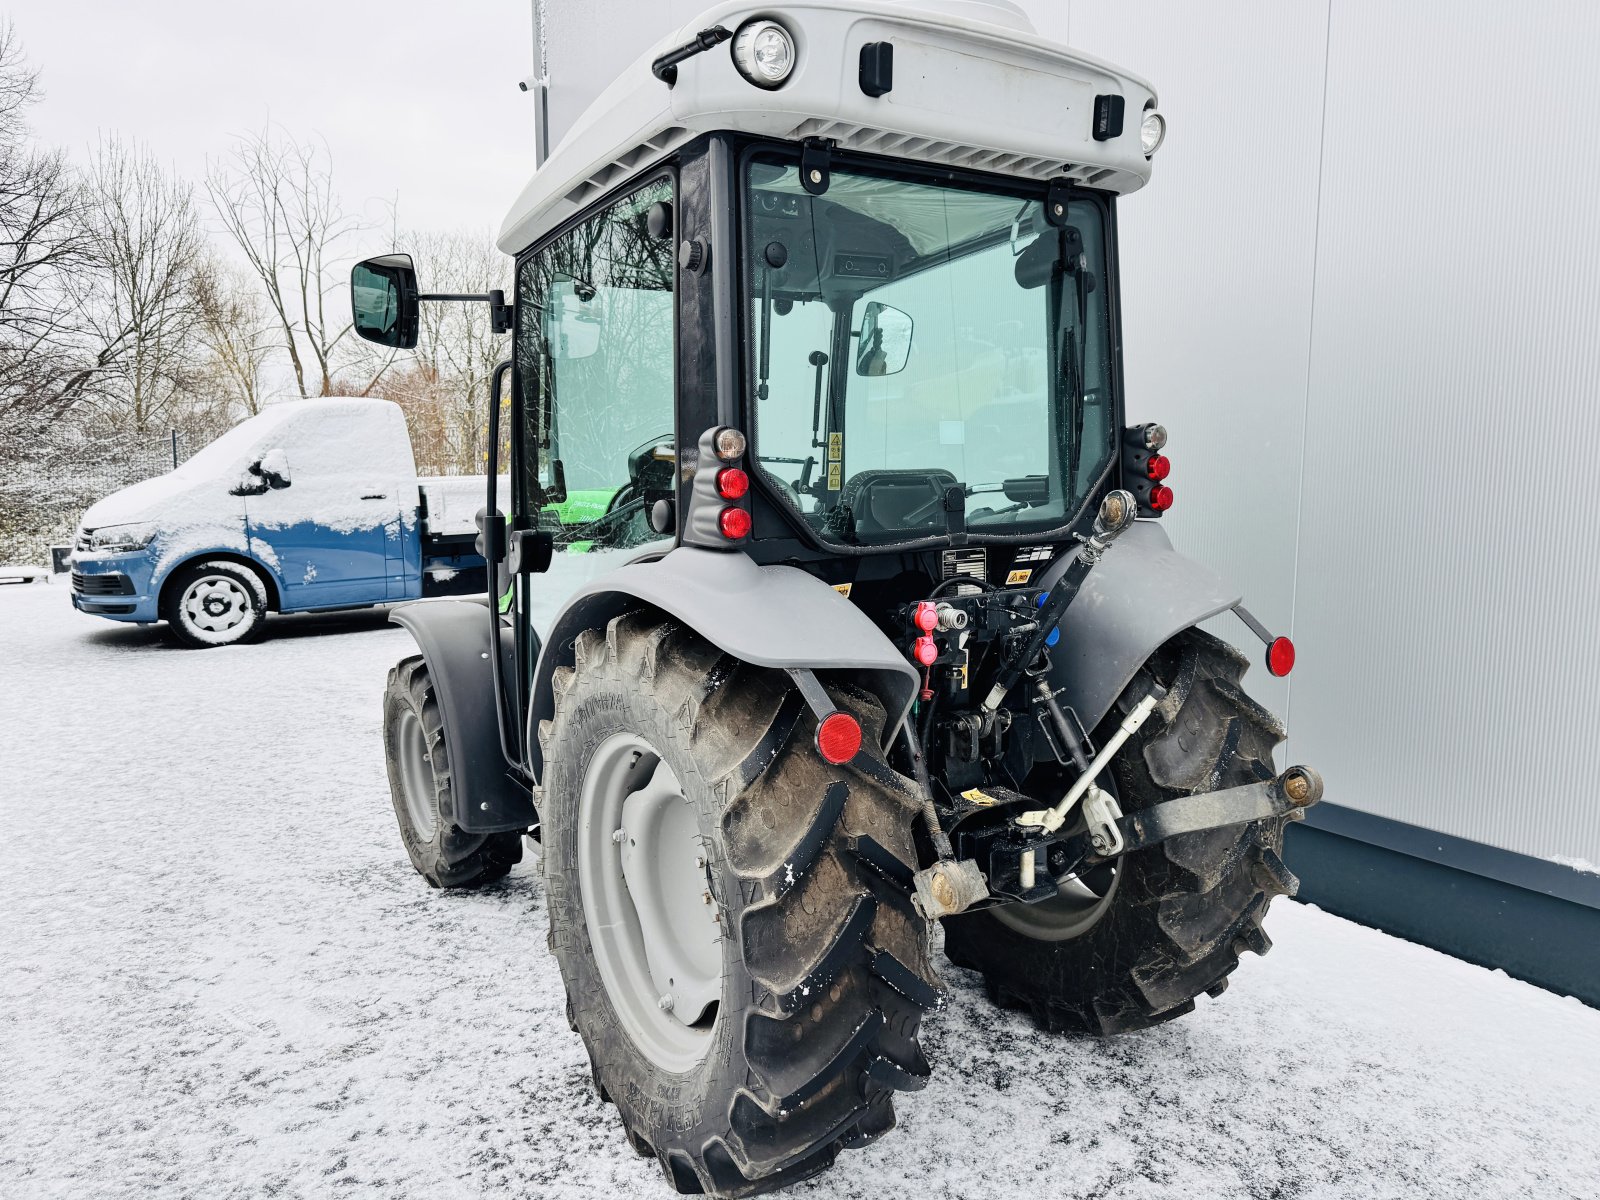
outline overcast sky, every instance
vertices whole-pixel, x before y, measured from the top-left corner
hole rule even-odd
[[[45,98],[31,113],[36,133],[79,157],[103,130],[136,137],[198,185],[208,157],[227,153],[233,135],[276,122],[302,139],[321,135],[332,151],[336,187],[350,209],[363,211],[387,228],[386,202],[398,196],[401,225],[495,230],[532,169],[532,100],[515,85],[532,68],[530,0],[383,0],[271,0],[259,4],[218,0],[5,0],[0,16],[11,20],[32,64],[41,69]],[[383,229],[372,232],[371,252],[389,249]]]

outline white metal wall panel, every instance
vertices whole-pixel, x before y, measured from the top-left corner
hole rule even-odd
[[[1292,633],[1296,511],[1304,429],[1327,3],[1278,4],[1241,0],[1182,6],[1154,0],[1072,0],[1069,10],[1049,3],[1030,5],[1039,30],[1143,75],[1153,83],[1170,126],[1150,186],[1120,202],[1124,343],[1130,419],[1163,421],[1169,428],[1176,507],[1163,518],[1179,550],[1212,566],[1242,589],[1247,607],[1276,632]],[[1260,667],[1262,647],[1230,613],[1208,626],[1243,647],[1257,664],[1246,679],[1250,692],[1282,716],[1289,690]],[[1315,680],[1320,666],[1307,654],[1305,678]]]
[[[1600,493],[1588,483],[1583,459],[1600,428],[1600,148],[1600,93],[1589,80],[1600,49],[1600,5],[1353,1],[1192,6],[1076,0],[1069,7],[1033,4],[1040,29],[1147,75],[1172,123],[1151,187],[1122,204],[1123,275],[1131,413],[1170,424],[1178,506],[1168,519],[1179,546],[1238,580],[1261,617],[1283,627],[1290,601],[1300,660],[1289,696],[1253,688],[1291,719],[1290,756],[1323,768],[1334,802],[1523,853],[1600,862],[1600,806],[1587,779],[1600,743]]]
[[[1600,192],[1600,96],[1591,73],[1600,53],[1600,7],[1589,3],[1335,0],[1333,7],[1296,631],[1309,669],[1293,686],[1294,752],[1329,768],[1330,794],[1344,804],[1524,853],[1600,860],[1600,808],[1592,763],[1600,745],[1599,495],[1584,464],[1600,433]]]

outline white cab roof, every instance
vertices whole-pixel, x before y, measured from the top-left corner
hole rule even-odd
[[[977,0],[809,0],[765,9],[737,0],[710,8],[630,64],[573,125],[514,203],[497,238],[500,250],[514,255],[617,184],[704,132],[726,129],[791,141],[812,137],[833,139],[840,148],[1040,180],[1059,178],[1122,194],[1138,189],[1149,179],[1150,163],[1141,152],[1139,132],[1143,111],[1156,101],[1152,87],[1138,77],[1040,37],[1015,5]],[[757,15],[782,21],[797,41],[797,67],[782,87],[771,91],[753,86],[738,73],[726,43],[681,62],[676,85],[670,88],[650,73],[652,59],[716,24],[732,30]],[[860,47],[880,40],[895,44],[893,89],[881,98],[867,97],[859,87]],[[1125,102],[1123,132],[1116,138],[1095,142],[1091,132],[1094,97],[1103,94],[1122,95]]]

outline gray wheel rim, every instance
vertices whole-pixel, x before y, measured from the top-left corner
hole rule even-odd
[[[398,755],[405,809],[414,834],[421,842],[431,842],[437,830],[436,785],[426,738],[420,719],[414,711],[407,709],[401,713],[396,732]]]
[[[242,582],[228,575],[207,575],[195,580],[184,592],[179,606],[182,619],[196,635],[208,641],[224,641],[243,631],[255,618],[253,599]]]
[[[589,939],[599,973],[618,1018],[642,1053],[661,1070],[682,1074],[697,1065],[709,1050],[720,1004],[723,972],[717,905],[711,897],[696,813],[673,772],[645,739],[624,732],[606,739],[594,752],[582,781],[577,828],[579,881]]]
[[[1114,863],[1088,873],[1088,882],[1071,875],[1059,885],[1056,898],[1030,905],[1011,904],[993,908],[992,915],[1000,923],[1031,939],[1045,941],[1064,941],[1080,937],[1102,918],[1109,909],[1121,879],[1122,868]]]

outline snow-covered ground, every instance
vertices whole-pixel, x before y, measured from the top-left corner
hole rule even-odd
[[[379,615],[283,619],[263,645],[204,652],[168,650],[159,633],[76,615],[61,584],[0,587],[0,805],[0,1197],[667,1197],[660,1174],[626,1147],[613,1109],[594,1098],[580,1041],[566,1029],[556,968],[545,950],[542,890],[530,861],[484,894],[433,893],[413,873],[395,837],[378,734],[384,672],[412,643]],[[795,1192],[814,1197],[1369,1197],[1600,1197],[1600,1011],[1292,903],[1279,902],[1268,925],[1278,945],[1266,959],[1248,958],[1221,999],[1151,1033],[1100,1042],[1042,1036],[1017,1015],[992,1011],[971,975],[949,968],[950,1004],[927,1022],[934,1081],[898,1102],[901,1128]]]

